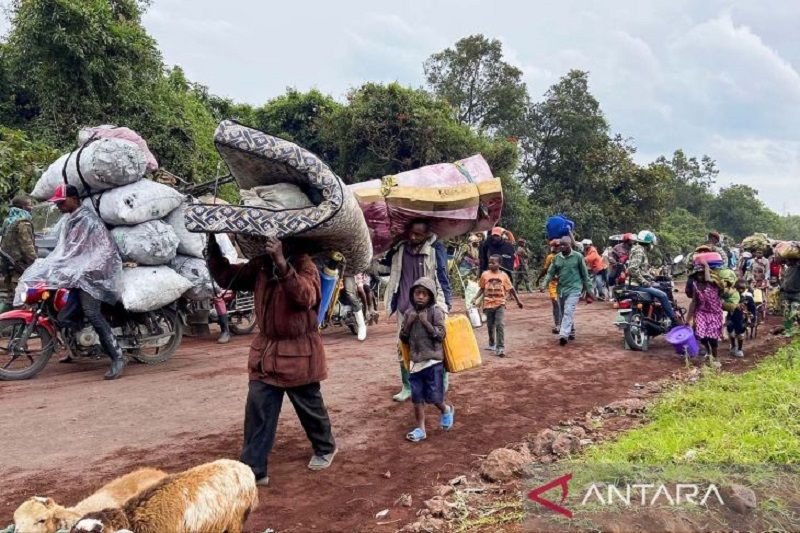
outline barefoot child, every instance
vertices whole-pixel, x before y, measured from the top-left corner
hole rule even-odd
[[[409,347],[409,376],[411,392],[417,426],[405,436],[409,441],[420,442],[426,438],[425,414],[425,404],[434,404],[441,411],[440,427],[445,430],[451,429],[454,421],[454,408],[444,404],[443,363],[444,356],[443,343],[445,335],[445,315],[441,308],[435,305],[435,285],[432,279],[423,277],[416,281],[410,290],[411,306],[404,315],[399,339]]]
[[[500,270],[500,256],[492,255],[488,261],[488,270],[482,273],[479,283],[480,290],[472,302],[474,306],[478,298],[484,297],[483,307],[487,318],[487,326],[489,338],[489,350],[494,351],[496,356],[505,357],[504,334],[504,319],[506,300],[509,293],[513,296],[519,308],[523,307],[513,286],[511,281],[506,273]]]

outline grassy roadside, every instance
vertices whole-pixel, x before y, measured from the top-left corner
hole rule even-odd
[[[585,463],[633,463],[649,465],[662,465],[668,463],[727,463],[731,464],[800,463],[800,338],[762,361],[753,369],[740,375],[714,371],[693,385],[683,385],[668,393],[649,410],[649,423],[643,427],[623,434],[618,440],[588,450],[583,459]]]
[[[580,488],[594,480],[617,480],[656,479],[667,484],[693,480],[719,484],[742,483],[759,493],[758,516],[769,529],[788,531],[800,524],[796,496],[800,491],[800,378],[800,338],[764,359],[748,372],[736,374],[705,368],[702,379],[693,384],[683,384],[663,394],[660,399],[648,408],[646,425],[620,434],[617,439],[586,449],[581,456],[553,465],[554,471],[573,472],[574,478],[570,484],[572,493],[581,493]],[[484,503],[479,511],[452,524],[454,531],[516,531],[529,514],[523,499],[508,496]],[[580,519],[566,520],[548,514],[544,522],[527,523],[524,529],[559,530],[604,530],[603,524],[614,523],[618,519],[609,508],[603,510],[587,508]],[[699,509],[681,511],[681,517],[701,523],[707,520],[726,519],[718,508],[710,516]],[[625,524],[617,527],[645,530],[646,517],[630,513]],[[662,530],[671,529],[667,522],[652,522],[660,524]],[[722,521],[716,529],[725,529]]]

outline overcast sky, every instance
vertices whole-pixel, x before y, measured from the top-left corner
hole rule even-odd
[[[341,100],[348,89],[367,81],[396,81],[413,86],[423,86],[422,61],[466,35],[477,33],[502,40],[507,59],[522,69],[532,97],[539,99],[548,87],[571,68],[589,70],[592,91],[598,99],[614,131],[635,139],[640,163],[682,147],[690,155],[708,154],[717,160],[721,171],[718,186],[740,181],[756,188],[767,205],[780,212],[800,212],[800,1],[794,0],[614,0],[501,1],[497,0],[387,1],[380,0],[290,1],[154,0],[143,20],[149,32],[157,39],[167,65],[180,64],[190,78],[209,86],[214,93],[258,105],[292,87],[303,90],[315,87]]]

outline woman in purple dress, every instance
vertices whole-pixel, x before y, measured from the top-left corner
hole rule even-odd
[[[694,292],[686,320],[690,323],[694,322],[695,333],[708,354],[715,358],[717,357],[718,343],[720,339],[723,325],[723,307],[719,287],[714,283],[708,264],[696,267],[692,275],[694,283]]]

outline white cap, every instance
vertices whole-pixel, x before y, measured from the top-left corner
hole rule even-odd
[[[589,239],[584,239],[580,242],[585,246],[589,246],[593,244],[591,240]]]

